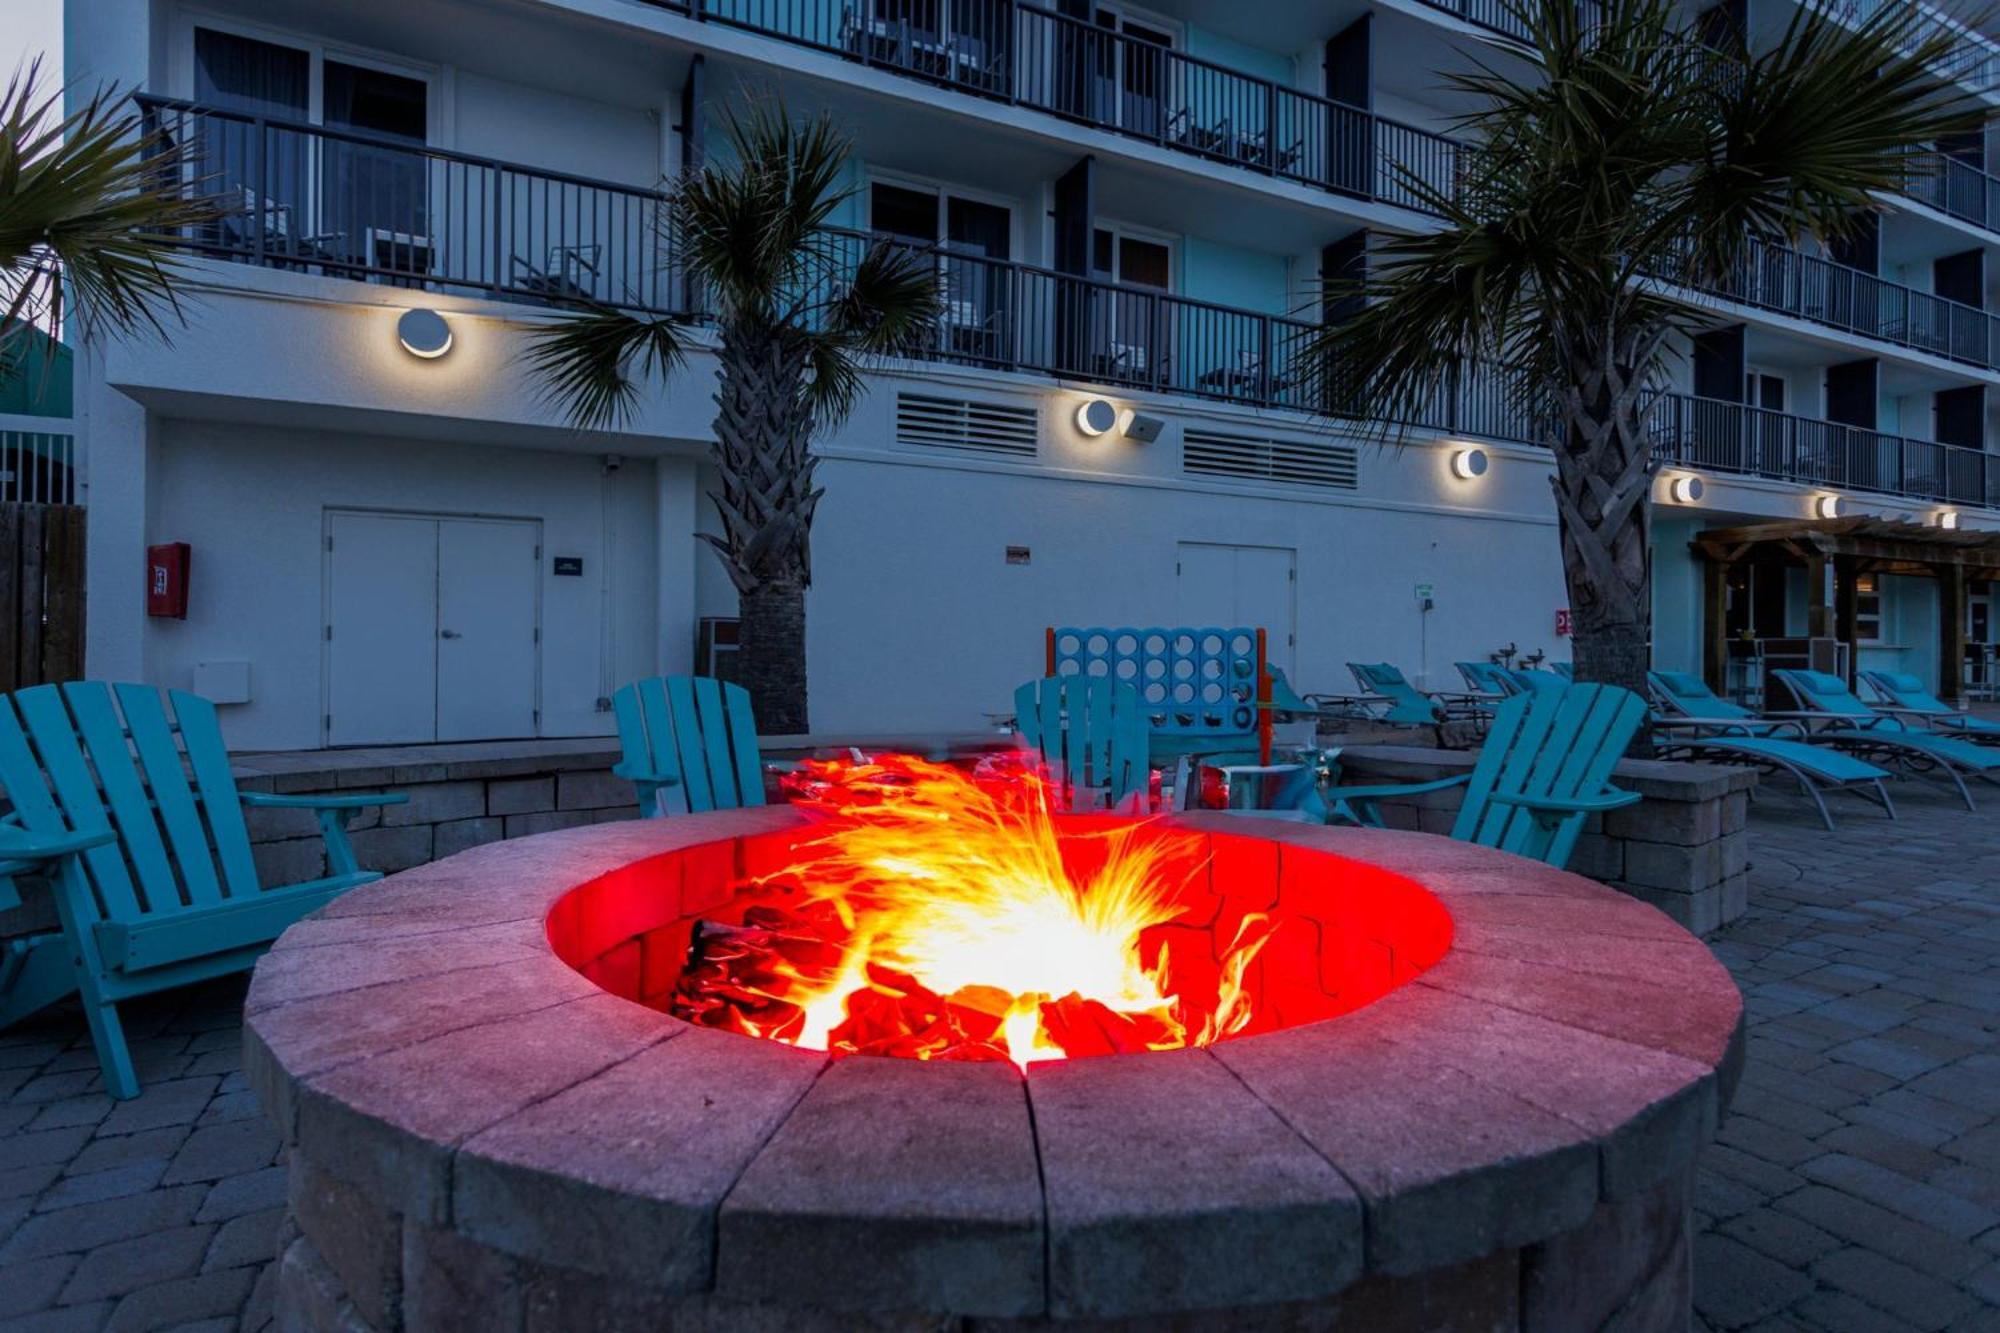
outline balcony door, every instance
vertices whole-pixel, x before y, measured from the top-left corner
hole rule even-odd
[[[978,363],[1006,364],[1014,344],[1010,276],[1012,217],[1007,206],[964,196],[947,190],[876,180],[869,189],[870,230],[899,239],[936,254],[943,300],[941,354]]]
[[[1167,381],[1172,349],[1172,329],[1167,295],[1173,288],[1173,248],[1169,242],[1106,226],[1094,230],[1092,263],[1097,280],[1117,284],[1115,289],[1100,289],[1096,292],[1098,311],[1094,323],[1096,363],[1089,369],[1100,378],[1124,382],[1163,383]]]
[[[202,127],[203,168],[240,213],[228,222],[230,241],[245,247],[260,233],[265,254],[295,256],[303,266],[410,282],[434,272],[427,161],[421,150],[429,140],[431,93],[426,79],[358,57],[332,54],[306,43],[291,44],[204,25],[192,29],[193,100],[203,107],[234,115],[207,118]],[[318,125],[331,132],[323,135],[285,126]],[[241,119],[256,117],[285,124],[263,126]]]

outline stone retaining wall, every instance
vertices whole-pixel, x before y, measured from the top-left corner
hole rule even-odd
[[[1625,760],[1614,771],[1613,784],[1644,796],[1639,804],[1591,818],[1567,868],[1655,905],[1688,930],[1704,935],[1739,916],[1747,906],[1748,837],[1746,826],[1749,792],[1757,777],[1753,770],[1702,764]],[[1341,780],[1351,784],[1427,781],[1469,771],[1478,758],[1476,752],[1362,745],[1340,751]],[[1388,827],[1449,834],[1464,796],[1461,787],[1379,805]]]

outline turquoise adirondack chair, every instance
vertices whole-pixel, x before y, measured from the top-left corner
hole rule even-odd
[[[1150,793],[1148,720],[1138,693],[1130,684],[1106,678],[1059,675],[1025,683],[1015,691],[1015,727],[1023,743],[1040,755],[1052,774],[1061,776],[1066,807],[1075,811],[1146,808]]]
[[[749,695],[742,687],[707,677],[646,678],[619,688],[613,700],[623,755],[613,774],[634,782],[641,814],[648,817],[765,805],[764,773]]]
[[[360,868],[346,834],[346,821],[357,809],[406,801],[401,794],[278,795],[237,791],[212,703],[197,696],[146,685],[76,682],[36,687],[0,698],[0,781],[14,807],[13,817],[29,840],[60,849],[72,835],[93,840],[78,849],[79,867],[52,880],[62,930],[15,943],[0,991],[0,1027],[78,990],[109,1090],[120,1099],[137,1095],[138,1087],[116,1007],[120,1001],[247,969],[285,927],[355,886],[381,877]],[[243,807],[316,810],[331,874],[305,883],[266,888],[257,877],[243,813]]]
[[[1242,814],[1270,814],[1381,827],[1378,803],[1463,786],[1467,792],[1450,836],[1564,867],[1589,817],[1636,803],[1641,796],[1611,787],[1608,777],[1645,720],[1646,706],[1636,694],[1615,687],[1589,684],[1519,694],[1499,705],[1478,760],[1469,774],[1414,784],[1316,787],[1304,782],[1290,787],[1296,799],[1289,810],[1241,810]]]

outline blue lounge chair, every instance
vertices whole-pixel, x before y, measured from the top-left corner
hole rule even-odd
[[[1565,683],[1574,683],[1575,679],[1574,670],[1574,664],[1569,662],[1553,662],[1549,664],[1548,670],[1561,677]]]
[[[1376,720],[1397,724],[1416,725],[1431,724],[1445,720],[1448,710],[1445,704],[1417,689],[1396,666],[1388,663],[1351,663],[1347,665],[1364,695],[1382,701]]]
[[[1505,676],[1506,669],[1494,662],[1459,661],[1454,664],[1472,694],[1492,700],[1509,696],[1513,693]]]
[[[1879,696],[1875,706],[1878,710],[1914,719],[1939,732],[1960,735],[1980,744],[2000,744],[2000,723],[1960,712],[1925,688],[1920,679],[1912,674],[1882,670],[1864,670],[1859,677]]]
[[[1532,668],[1496,668],[1496,679],[1501,681],[1510,694],[1529,693],[1539,691],[1557,691],[1567,688],[1571,682],[1565,677],[1551,670]]]
[[[1462,786],[1467,790],[1451,836],[1563,867],[1590,816],[1634,804],[1642,798],[1609,786],[1610,773],[1644,722],[1645,705],[1635,694],[1613,687],[1585,684],[1558,691],[1537,691],[1509,699],[1496,710],[1489,735],[1472,772],[1451,778],[1413,784],[1320,787],[1308,779],[1286,783],[1270,809],[1237,811],[1380,827],[1379,803]]]
[[[1052,774],[1060,775],[1070,810],[1145,809],[1150,783],[1148,720],[1137,691],[1131,685],[1108,678],[1080,676],[1049,677],[1025,683],[1015,691],[1015,725],[1023,744],[1040,755]]]
[[[1307,718],[1324,719],[1379,719],[1376,714],[1385,701],[1366,695],[1351,695],[1316,693],[1302,695],[1295,691],[1281,667],[1271,666],[1266,669],[1271,679],[1271,709],[1277,720],[1282,721]]]
[[[1768,716],[1795,719],[1805,726],[1813,739],[1928,780],[1942,779],[1955,788],[1969,811],[1977,809],[1965,780],[1969,776],[2000,783],[2000,753],[1957,737],[1913,727],[1896,716],[1874,710],[1853,694],[1843,679],[1826,673],[1790,668],[1770,672],[1799,705],[1797,709],[1772,711]]]
[[[1890,772],[1831,746],[1808,744],[1802,723],[1762,720],[1740,706],[1719,697],[1699,677],[1684,672],[1657,670],[1648,673],[1649,689],[1655,704],[1653,722],[1655,746],[1662,758],[1710,759],[1753,768],[1764,774],[1783,773],[1795,781],[1817,809],[1830,832],[1835,824],[1824,798],[1827,793],[1846,791],[1877,804],[1893,819],[1897,816],[1885,784]]]
[[[212,703],[191,694],[161,691],[148,685],[77,682],[39,686],[0,698],[0,775],[19,827],[47,850],[73,835],[107,835],[80,850],[81,873],[68,865],[52,882],[62,929],[11,946],[0,994],[0,1027],[79,990],[108,1090],[121,1099],[137,1095],[138,1086],[116,1008],[121,1001],[248,969],[284,928],[351,888],[381,877],[359,867],[346,833],[346,820],[360,808],[404,802],[401,794],[277,795],[237,791]],[[304,883],[268,888],[259,881],[242,812],[244,807],[311,810],[318,813],[330,874]]]

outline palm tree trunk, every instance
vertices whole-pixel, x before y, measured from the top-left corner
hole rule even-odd
[[[767,583],[754,592],[739,594],[740,622],[737,660],[738,680],[751,695],[759,733],[763,736],[804,734],[808,730],[805,589],[795,584]]]
[[[1651,451],[1642,416],[1645,386],[1635,368],[1651,364],[1650,335],[1615,334],[1589,343],[1572,357],[1566,441],[1556,450],[1557,470],[1552,482],[1558,503],[1567,587],[1571,604],[1577,679],[1622,686],[1645,697],[1652,646],[1651,597]]]

